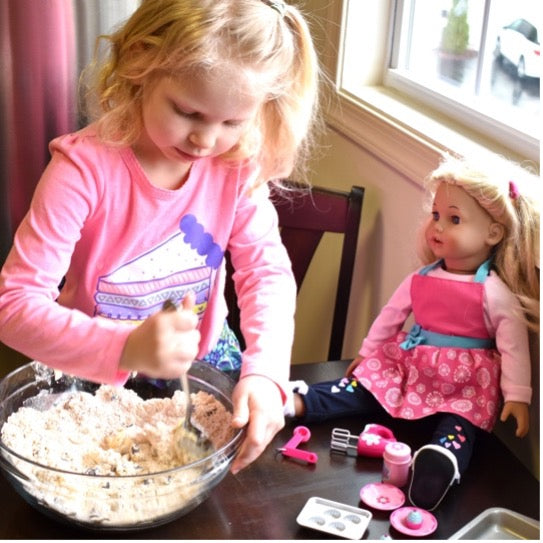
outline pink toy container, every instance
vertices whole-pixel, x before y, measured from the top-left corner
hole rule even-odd
[[[407,484],[409,476],[409,470],[412,458],[410,448],[407,444],[399,442],[390,442],[385,447],[383,454],[383,465],[382,482],[390,484],[400,488]]]

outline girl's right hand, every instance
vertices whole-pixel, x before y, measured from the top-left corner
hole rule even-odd
[[[166,379],[174,379],[186,372],[198,354],[200,338],[200,333],[197,328],[198,318],[194,312],[195,298],[194,293],[190,292],[184,299],[180,308],[174,311],[160,311],[149,317],[129,334],[121,356],[119,369],[126,371],[136,371],[144,373],[147,377]]]

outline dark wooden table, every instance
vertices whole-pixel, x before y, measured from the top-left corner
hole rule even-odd
[[[333,427],[346,428],[358,434],[369,421],[390,426],[398,440],[408,443],[415,450],[427,440],[431,428],[426,421],[405,423],[384,417],[378,420],[341,419],[309,426],[312,434],[304,448],[316,452],[320,458],[315,466],[284,457],[275,451],[289,440],[296,423],[288,423],[260,458],[248,468],[235,476],[228,474],[206,501],[184,516],[168,524],[152,529],[128,532],[90,532],[56,522],[33,509],[14,491],[5,478],[0,477],[0,539],[116,539],[330,539],[327,534],[298,526],[296,517],[310,497],[315,496],[353,506],[369,509],[359,498],[360,488],[369,482],[381,482],[382,459],[362,457],[352,457],[330,452],[330,438]],[[539,483],[493,434],[485,435],[479,441],[469,470],[463,477],[462,483],[453,488],[435,514],[439,524],[437,530],[427,539],[446,539],[484,510],[494,507],[503,507],[539,520]],[[293,366],[292,377],[312,382],[335,378],[343,374],[347,361]],[[389,520],[390,513],[372,510],[373,517],[363,539],[380,539],[385,533],[396,539],[409,539],[391,528]]]

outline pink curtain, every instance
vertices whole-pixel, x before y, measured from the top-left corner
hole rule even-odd
[[[76,129],[76,96],[77,92],[75,34],[72,0],[3,0],[0,4],[1,67],[2,71],[1,120],[2,163],[0,169],[2,177],[2,238],[10,238],[27,210],[36,184],[49,159],[48,142],[57,135]]]

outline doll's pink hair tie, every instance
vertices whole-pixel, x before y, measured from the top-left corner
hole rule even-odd
[[[514,181],[509,181],[509,196],[512,200],[516,200],[520,195],[519,189]]]

